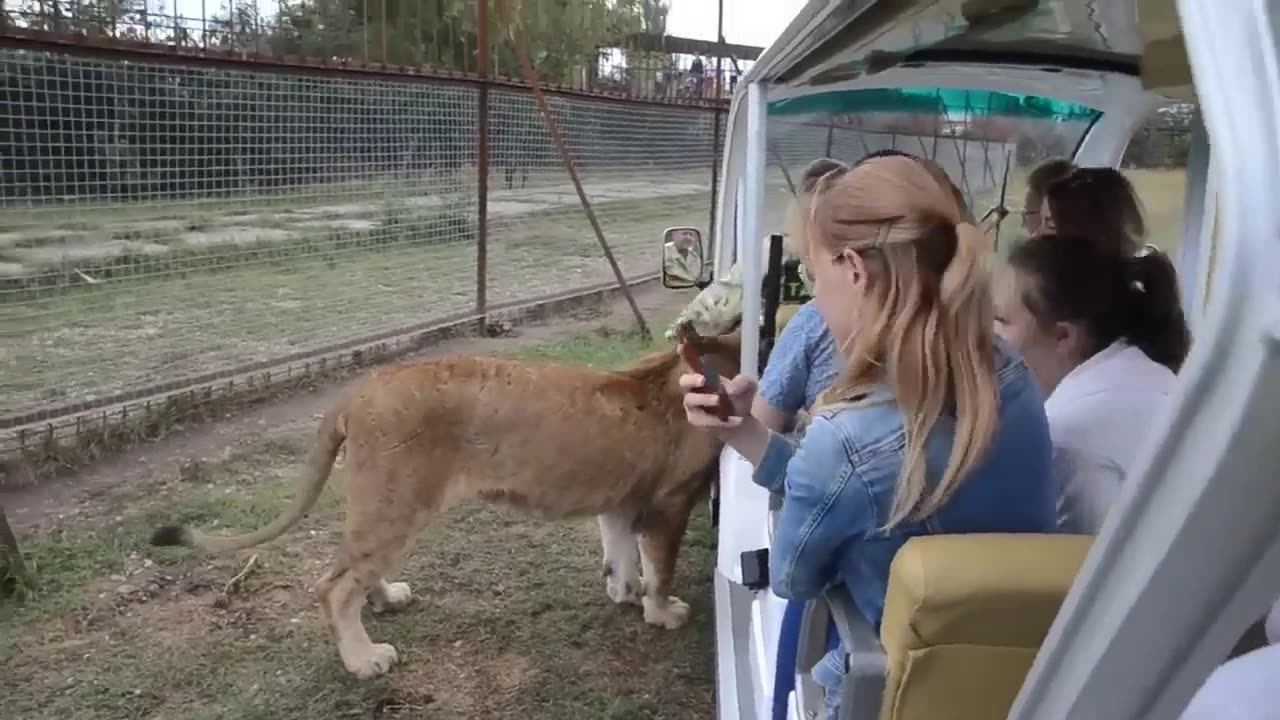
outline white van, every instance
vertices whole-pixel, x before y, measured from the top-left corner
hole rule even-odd
[[[936,159],[961,186],[977,215],[1018,209],[1025,170],[1048,156],[1065,156],[1082,165],[1118,166],[1134,131],[1168,102],[1198,103],[1189,151],[1181,227],[1152,240],[1174,246],[1196,341],[1168,417],[1152,417],[1152,438],[1099,537],[957,536],[907,547],[915,573],[895,564],[882,629],[874,634],[838,595],[807,604],[800,623],[783,623],[787,603],[756,583],[742,564],[770,547],[773,506],[768,493],[751,482],[749,464],[728,448],[722,458],[718,486],[718,559],[714,578],[718,720],[817,719],[822,705],[803,671],[823,651],[829,614],[853,651],[842,715],[851,719],[986,718],[1109,720],[1176,718],[1205,677],[1280,592],[1280,484],[1271,473],[1280,426],[1274,269],[1280,237],[1280,82],[1276,42],[1280,3],[1257,0],[817,0],[808,3],[741,82],[730,110],[714,245],[703,254],[722,275],[740,258],[745,287],[760,287],[763,271],[758,242],[780,229],[793,173],[814,157],[830,156],[849,162],[884,146]],[[758,374],[759,325],[743,324],[743,372]],[[1016,214],[1001,223],[992,242],[1006,243],[1018,232]],[[760,317],[761,293],[743,296],[743,317]]]

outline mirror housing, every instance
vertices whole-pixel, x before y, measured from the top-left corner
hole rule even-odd
[[[662,281],[664,288],[673,289],[704,288],[711,283],[711,266],[707,259],[707,254],[700,231],[696,228],[687,226],[677,226],[666,229],[662,237]]]

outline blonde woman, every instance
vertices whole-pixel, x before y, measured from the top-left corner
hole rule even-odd
[[[1020,358],[994,337],[987,241],[945,187],[913,159],[891,157],[871,160],[849,171],[834,171],[819,181],[805,233],[816,304],[838,345],[843,370],[819,401],[803,439],[797,444],[748,415],[756,387],[754,379],[740,375],[725,383],[735,408],[727,423],[708,412],[716,396],[693,392],[704,380],[695,374],[683,378],[686,414],[691,424],[712,428],[755,466],[754,482],[784,497],[769,565],[772,591],[783,598],[811,599],[838,582],[848,590],[857,608],[876,629],[881,621],[890,564],[896,551],[912,536],[938,533],[1055,531],[1055,493],[1050,474],[1051,444],[1040,389]],[[828,708],[837,713],[847,654],[839,647],[813,669],[813,677],[828,690]]]

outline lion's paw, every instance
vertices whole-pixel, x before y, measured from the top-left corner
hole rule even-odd
[[[404,582],[385,583],[380,593],[373,593],[370,598],[373,611],[378,613],[396,611],[401,609],[408,605],[412,597],[410,585]]]
[[[344,664],[347,670],[361,679],[367,679],[386,674],[398,661],[398,653],[392,645],[384,643],[370,644],[366,651],[358,654],[350,659],[344,657]]]
[[[686,603],[674,596],[666,598],[664,601],[646,596],[643,599],[644,619],[647,623],[660,626],[672,631],[683,626],[688,620],[690,609]]]

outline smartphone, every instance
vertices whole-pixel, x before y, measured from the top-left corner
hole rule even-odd
[[[720,379],[716,370],[710,365],[704,362],[702,358],[695,349],[690,335],[691,331],[686,324],[680,324],[676,330],[677,342],[682,358],[692,371],[703,376],[706,382],[702,387],[696,389],[695,392],[716,394],[720,398],[714,414],[722,421],[727,421],[731,414],[733,407],[727,392],[720,383]]]

